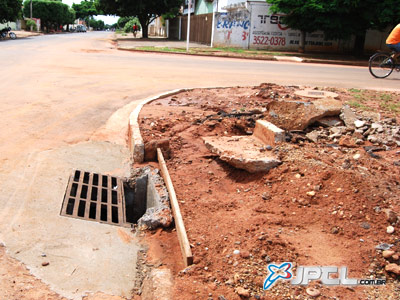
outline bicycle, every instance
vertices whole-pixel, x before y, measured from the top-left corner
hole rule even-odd
[[[3,28],[0,32],[0,38],[2,39],[6,39],[7,37],[8,34],[9,36],[12,40],[13,40],[17,38],[15,33],[11,32],[11,27],[5,27],[7,28]]]
[[[400,71],[400,65],[398,61],[397,57],[400,53],[394,51],[390,53],[381,52],[375,53],[369,60],[369,70],[372,76],[376,78],[385,78],[389,76],[393,71],[395,69],[397,70],[395,71]]]

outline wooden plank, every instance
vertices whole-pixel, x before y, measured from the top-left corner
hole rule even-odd
[[[173,213],[176,229],[185,266],[189,266],[189,265],[193,264],[193,257],[187,235],[182,216],[180,210],[178,201],[175,192],[172,181],[169,174],[163,155],[160,149],[161,148],[157,148],[157,155],[162,177],[163,177],[169,193],[172,211]]]

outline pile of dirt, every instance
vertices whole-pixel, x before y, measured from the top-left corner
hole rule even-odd
[[[294,287],[282,280],[268,291],[263,291],[263,282],[267,275],[267,265],[271,262],[292,262],[296,265],[348,266],[350,278],[388,278],[386,287],[326,287],[317,282],[312,285],[321,294],[318,299],[364,299],[378,295],[380,299],[397,299],[400,288],[399,277],[393,264],[399,265],[400,243],[399,237],[400,152],[396,142],[390,144],[370,139],[364,133],[377,123],[383,127],[382,135],[387,131],[395,138],[397,121],[391,112],[380,111],[382,121],[367,120],[361,111],[352,111],[365,123],[361,126],[343,130],[340,136],[331,137],[330,132],[313,140],[306,135],[313,131],[321,132],[336,127],[350,127],[343,123],[330,127],[314,124],[301,131],[289,132],[288,142],[279,144],[269,149],[283,161],[281,165],[267,173],[250,173],[235,168],[222,161],[205,147],[202,137],[215,136],[252,135],[256,120],[267,117],[269,104],[278,100],[306,102],[311,100],[294,95],[301,87],[264,84],[258,87],[219,89],[199,89],[158,100],[145,106],[140,115],[139,124],[145,142],[169,138],[171,151],[167,162],[181,208],[195,260],[193,265],[184,269],[179,255],[180,251],[176,242],[176,261],[165,261],[175,274],[174,299],[312,299],[304,287]],[[344,104],[353,101],[350,91],[330,89],[339,94],[338,99]],[[383,255],[382,243],[387,245],[393,253]],[[353,135],[359,136],[350,144],[342,141],[346,138],[353,141]],[[175,239],[175,232],[170,232],[170,239]],[[392,93],[393,97],[400,99],[398,94]]]

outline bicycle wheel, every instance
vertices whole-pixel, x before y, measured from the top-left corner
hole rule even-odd
[[[9,35],[12,40],[15,40],[17,37],[15,33],[11,32],[10,31]]]
[[[372,75],[377,78],[385,78],[391,74],[395,66],[395,64],[393,60],[390,56],[389,54],[383,53],[376,53],[370,58],[369,63],[369,70],[371,74]]]

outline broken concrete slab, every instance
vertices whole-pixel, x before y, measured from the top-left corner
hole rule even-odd
[[[267,109],[268,109],[268,113],[265,119],[271,122],[277,126],[288,131],[295,130],[303,130],[310,125],[320,119],[327,116],[337,116],[341,113],[342,105],[340,101],[329,98],[319,99],[312,102],[288,101],[274,101],[269,103]]]
[[[253,136],[261,140],[261,141],[267,145],[273,146],[277,143],[284,142],[285,140],[285,131],[281,129],[273,124],[265,120],[257,120],[256,123],[255,130],[254,128]]]
[[[341,109],[340,117],[343,121],[347,127],[354,128],[355,128],[355,124],[354,122],[358,120],[357,115],[351,110],[350,106],[346,105]]]
[[[331,127],[340,126],[343,124],[342,120],[338,117],[324,117],[316,121],[316,124],[325,127]]]
[[[256,138],[252,136],[235,136],[231,137],[203,137],[206,147],[212,152],[220,156],[220,159],[237,168],[246,170],[251,173],[260,172],[265,172],[279,165],[281,162],[273,153],[265,151],[264,144]]]
[[[313,89],[303,89],[305,90],[300,90],[295,92],[296,95],[304,97],[315,98],[334,98],[338,97],[338,94],[333,92],[317,90]]]
[[[153,269],[148,276],[144,281],[142,287],[141,299],[146,300],[155,300],[153,299],[162,300],[168,300],[172,299],[172,295],[173,279],[172,273],[170,269],[163,269],[159,268],[157,269]]]

